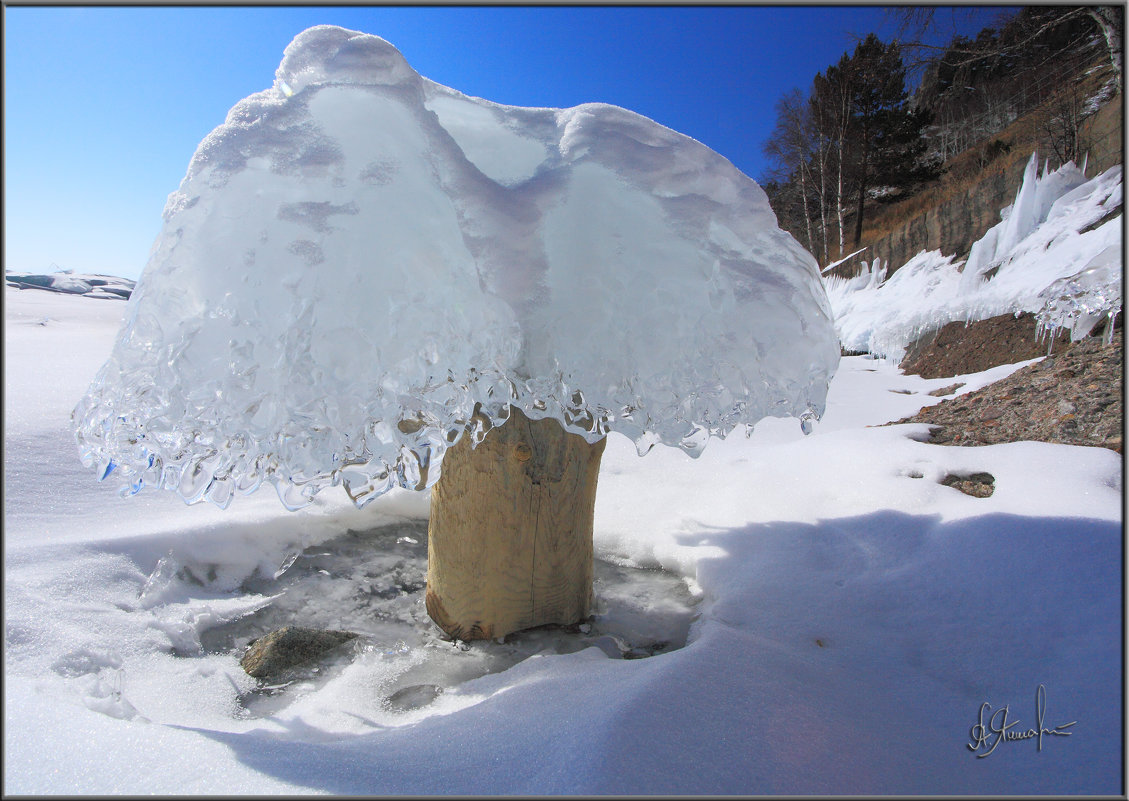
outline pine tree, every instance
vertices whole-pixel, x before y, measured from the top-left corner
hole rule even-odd
[[[850,54],[844,53],[838,62],[815,76],[806,103],[796,89],[776,103],[777,125],[763,149],[774,163],[772,201],[783,226],[803,240],[822,262],[830,261],[829,214],[833,205],[838,231],[838,257],[845,256],[848,205],[852,196],[856,207],[854,245],[859,244],[866,201],[872,188],[890,187],[894,196],[939,174],[939,163],[925,160],[926,141],[922,133],[931,120],[929,111],[911,108],[905,86],[905,70],[897,43],[884,44],[872,33]]]
[[[874,187],[887,186],[902,190],[935,174],[935,169],[919,163],[925,147],[921,132],[929,120],[928,114],[910,109],[905,82],[905,71],[898,43],[883,44],[874,34],[870,34],[856,48],[849,61],[852,78],[850,89],[852,127],[856,133],[854,166],[856,205],[854,245],[858,246],[861,239],[867,193]]]

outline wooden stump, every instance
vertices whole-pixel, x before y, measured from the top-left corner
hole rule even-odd
[[[605,440],[590,445],[583,437],[566,432],[555,419],[531,420],[513,406],[507,423],[489,431],[482,442],[472,449],[467,435],[443,456],[441,478],[432,489],[429,529],[426,607],[431,618],[451,637],[467,640],[501,637],[511,632],[546,624],[574,624],[589,617],[592,597],[593,561],[592,527],[597,476]]]

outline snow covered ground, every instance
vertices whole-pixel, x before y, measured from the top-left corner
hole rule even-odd
[[[595,522],[597,557],[625,568],[660,568],[681,578],[697,600],[686,646],[638,659],[615,659],[601,646],[567,651],[552,644],[503,670],[481,671],[490,643],[461,648],[434,637],[418,610],[405,610],[401,624],[418,626],[417,637],[382,643],[376,633],[325,677],[297,684],[253,713],[256,683],[238,667],[239,652],[209,646],[209,634],[283,600],[255,591],[303,550],[335,541],[346,530],[420,531],[427,511],[427,495],[395,491],[359,512],[339,490],[322,492],[303,512],[286,513],[271,490],[237,498],[227,511],[153,491],[123,499],[79,464],[69,414],[111,349],[125,304],[41,291],[5,288],[5,664],[4,793],[396,794],[717,793],[1120,794],[1123,790],[1122,462],[1111,450],[1027,442],[969,449],[924,444],[925,425],[878,426],[941,400],[926,393],[955,381],[905,376],[884,359],[844,358],[831,386],[824,418],[806,438],[794,419],[765,419],[751,435],[712,441],[698,460],[666,447],[639,458],[629,439],[612,434],[603,460]],[[426,668],[440,691],[433,701],[403,710],[385,700],[405,674]],[[323,582],[322,614],[355,597],[361,579],[344,569]],[[995,493],[976,499],[940,483],[947,474],[992,474]],[[1014,365],[963,378],[963,393],[1008,374]],[[1005,709],[1011,734],[1043,728],[1067,733],[998,741]],[[641,605],[661,625],[670,613],[656,596]]]

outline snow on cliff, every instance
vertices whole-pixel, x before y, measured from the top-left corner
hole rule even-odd
[[[839,351],[816,262],[777,223],[761,188],[706,146],[622,108],[592,103],[569,109],[516,108],[472,98],[424,79],[384,39],[320,25],[301,34],[287,48],[272,88],[243,99],[200,145],[178,190],[169,196],[162,229],[112,355],[73,414],[83,461],[133,492],[147,485],[176,490],[186,500],[228,504],[233,495],[272,482],[287,507],[298,508],[325,486],[342,484],[359,505],[391,488],[434,484],[443,451],[475,424],[476,405],[497,425],[513,403],[534,418],[550,416],[593,441],[613,430],[629,436],[642,454],[659,441],[697,455],[708,439],[767,416],[811,418],[822,412]]]
[[[874,264],[853,278],[824,277],[842,347],[900,361],[910,343],[954,320],[974,321],[1008,313],[1035,312],[1043,328],[1070,328],[1073,339],[1084,337],[1102,318],[1115,316],[1121,310],[1122,166],[1115,166],[1090,180],[1071,162],[1052,172],[1046,165],[1039,175],[1037,154],[1032,155],[1014,204],[1001,211],[1001,221],[973,245],[965,263],[935,251],[922,251],[887,278],[885,266]]]

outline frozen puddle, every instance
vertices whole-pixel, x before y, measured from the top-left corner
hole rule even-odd
[[[318,688],[359,659],[378,659],[389,664],[381,690],[383,708],[393,713],[423,709],[446,690],[486,674],[502,672],[534,654],[565,654],[596,646],[612,658],[644,658],[684,647],[697,603],[681,576],[659,569],[643,569],[596,559],[594,572],[595,612],[587,623],[570,627],[550,626],[510,634],[500,641],[450,641],[427,615],[424,603],[427,551],[427,521],[411,521],[364,531],[351,531],[291,555],[273,577],[254,576],[242,582],[243,593],[271,597],[269,604],[240,618],[199,632],[204,653],[242,655],[250,642],[283,626],[346,630],[358,635],[316,663],[299,666],[276,678],[261,680],[256,688],[239,697],[245,716],[263,718],[285,707],[300,695]]]

